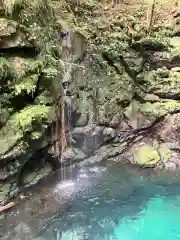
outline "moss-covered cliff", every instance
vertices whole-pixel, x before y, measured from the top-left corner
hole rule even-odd
[[[2,0],[0,8],[0,140],[0,166],[2,170],[0,174],[1,181],[7,183],[3,186],[2,201],[6,200],[4,195],[17,190],[17,183],[22,184],[22,169],[27,169],[32,175],[25,174],[24,184],[34,179],[38,180],[42,175],[35,172],[48,172],[52,170],[47,164],[47,160],[53,163],[51,157],[54,153],[55,121],[58,115],[59,128],[61,128],[60,113],[64,104],[67,148],[63,155],[64,161],[72,160],[76,163],[83,159],[87,162],[99,161],[109,158],[128,161],[145,166],[155,166],[173,168],[179,167],[179,131],[180,93],[179,88],[180,66],[180,10],[178,4],[174,1],[164,4],[158,1],[153,7],[151,1],[141,1],[135,0],[120,4],[115,7],[108,3],[104,6],[101,2],[94,0],[82,0],[78,1],[66,0],[57,1],[53,0],[26,0],[6,1]],[[59,113],[55,112],[58,107]]]

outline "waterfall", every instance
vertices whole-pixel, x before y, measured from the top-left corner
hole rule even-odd
[[[71,172],[71,161],[67,163],[68,162],[65,162],[63,158],[63,154],[67,148],[71,148],[71,144],[72,132],[71,134],[72,126],[71,128],[72,122],[72,116],[71,111],[72,111],[71,90],[69,90],[69,89],[72,83],[72,70],[73,66],[72,59],[72,39],[71,32],[67,30],[65,31],[64,32],[64,37],[62,43],[62,55],[63,65],[61,61],[61,69],[63,69],[63,77],[61,85],[61,154],[60,158],[61,166],[62,171],[61,169],[62,180],[66,180],[66,168],[68,167],[69,172]]]
[[[59,119],[61,123],[60,124],[56,119],[56,142],[55,149],[61,168],[62,179],[64,180],[68,178],[67,177],[71,179],[71,176],[65,176],[67,175],[71,175],[72,161],[77,151],[73,151],[73,144],[74,142],[72,136],[72,129],[79,116],[78,102],[77,99],[78,93],[79,81],[82,81],[82,74],[84,80],[84,74],[85,68],[84,63],[80,64],[79,60],[82,56],[82,51],[83,45],[75,33],[68,30],[64,30],[61,45],[62,49],[61,54],[61,59],[59,59],[59,77],[55,87],[55,90],[60,100],[57,106],[56,113],[57,119]],[[79,79],[77,81],[77,74],[78,70],[80,73]],[[61,147],[59,147],[59,142],[61,142]],[[59,131],[61,125],[61,130]]]

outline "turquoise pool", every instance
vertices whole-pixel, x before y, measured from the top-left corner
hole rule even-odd
[[[141,170],[132,167],[130,168],[119,166],[116,164],[107,164],[101,167],[81,169],[73,181],[77,181],[74,186],[75,188],[80,184],[84,183],[83,188],[75,194],[69,203],[68,211],[62,215],[57,213],[56,216],[52,217],[44,227],[38,231],[33,240],[80,240],[84,239],[93,240],[116,240],[173,240],[180,239],[180,178],[179,174],[157,173],[152,173],[148,170]],[[67,184],[63,191],[72,191],[73,184]]]

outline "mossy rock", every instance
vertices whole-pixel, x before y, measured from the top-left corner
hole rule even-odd
[[[152,117],[159,117],[180,109],[180,103],[178,101],[172,100],[168,100],[170,101],[161,101],[154,103],[150,103],[148,102],[140,105],[140,113],[141,111],[144,115]]]
[[[175,67],[170,70],[169,70],[165,67],[161,68],[159,68],[155,71],[151,71],[146,73],[145,76],[146,83],[145,84],[148,89],[148,91],[152,92],[155,94],[159,95],[163,95],[165,99],[166,94],[168,96],[174,96],[178,94],[180,94],[179,85],[180,87],[180,73],[178,67]]]
[[[16,21],[5,19],[7,18],[0,18],[0,38],[10,36],[10,35],[15,33],[17,30],[18,23]]]
[[[23,109],[19,112],[16,113],[12,115],[3,129],[1,130],[0,135],[0,155],[4,154],[11,149],[12,152],[17,142],[23,139],[25,133],[33,131],[33,127],[37,122],[41,122],[44,121],[44,123],[50,121],[51,117],[50,115],[51,111],[51,107],[47,106],[44,106],[39,105],[35,106],[30,106]],[[47,127],[47,125],[44,126]]]
[[[165,164],[168,161],[171,156],[171,152],[168,148],[162,147],[160,147],[158,151],[152,146],[145,144],[145,145],[138,147],[138,148],[135,154],[134,159],[137,164],[142,165],[156,165],[161,159]]]
[[[174,38],[170,38],[170,45],[174,48],[180,48],[180,37],[172,37]]]

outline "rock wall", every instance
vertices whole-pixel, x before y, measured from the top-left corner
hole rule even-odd
[[[0,10],[1,8],[0,25],[0,178],[1,184],[0,203],[7,200],[6,195],[12,196],[20,188],[16,185],[28,185],[31,181],[35,182],[51,171],[51,167],[45,162],[45,156],[48,154],[46,148],[52,141],[51,127],[54,121],[53,104],[54,100],[52,95],[53,89],[53,82],[58,76],[57,64],[52,56],[57,55],[54,45],[57,30],[53,30],[56,28],[60,30],[60,26],[54,25],[54,22],[52,10],[46,1],[27,1],[1,1]],[[25,163],[26,174],[21,183],[21,171]]]
[[[0,202],[4,202],[20,188],[37,181],[57,167],[59,157],[63,158],[63,165],[80,164],[102,161],[108,159],[112,159],[116,161],[126,161],[148,167],[155,167],[175,169],[180,167],[179,156],[179,124],[180,108],[179,97],[180,57],[180,31],[179,8],[172,3],[171,7],[157,4],[151,32],[148,30],[146,17],[151,8],[146,2],[142,3],[136,0],[130,3],[122,3],[117,9],[105,8],[97,1],[40,1],[34,0],[30,3],[15,1],[2,2],[0,9],[0,70],[0,165],[1,169],[0,176],[2,185],[1,189]],[[66,151],[61,154],[62,109],[64,110],[65,132],[67,142]],[[59,156],[54,152],[55,138],[55,127],[58,123],[59,130],[58,142],[59,150]]]
[[[145,1],[144,4],[137,1],[125,7],[123,4],[119,6],[125,8],[124,12],[114,12],[111,10],[104,11],[102,16],[102,6],[89,4],[82,1],[75,10],[75,16],[80,28],[83,28],[88,44],[86,54],[79,56],[80,64],[75,66],[76,71],[71,71],[71,77],[72,83],[66,84],[66,91],[68,87],[69,99],[75,103],[74,109],[78,117],[77,121],[70,132],[72,145],[64,154],[65,161],[79,161],[83,159],[87,162],[101,161],[105,159],[112,158],[118,161],[127,161],[134,164],[139,164],[145,167],[155,167],[175,169],[179,167],[179,110],[180,112],[178,83],[179,75],[179,39],[179,10],[178,5],[166,6],[157,4],[155,15],[152,22],[151,32],[148,32],[146,14],[152,9]],[[93,17],[94,25],[90,27],[88,23]],[[81,8],[87,10],[80,12]],[[82,22],[82,18],[87,20]],[[161,10],[157,13],[157,9]]]

